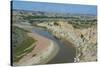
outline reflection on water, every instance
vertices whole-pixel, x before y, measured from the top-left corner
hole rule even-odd
[[[41,28],[42,29],[34,27],[32,31],[33,32],[37,33],[38,34],[48,38],[52,40],[57,43],[60,48],[59,52],[58,53],[53,59],[48,62],[48,64],[61,63],[69,63],[74,62],[74,57],[76,56],[75,53],[75,49],[72,47],[66,45],[69,44],[68,45],[71,43],[68,43],[65,45],[65,44],[58,39],[56,38],[50,33],[48,31]]]

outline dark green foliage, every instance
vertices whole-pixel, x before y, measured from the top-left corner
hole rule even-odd
[[[54,25],[58,26],[59,24],[56,22],[54,22]]]
[[[30,16],[23,17],[23,19],[28,20],[40,18],[47,18],[47,16],[36,16],[28,15]]]
[[[93,19],[89,20],[85,19],[87,20],[84,19],[84,20],[79,19],[79,21],[78,19],[76,23],[76,20],[71,21],[73,20],[68,21],[68,23],[73,25],[74,28],[86,28],[90,27],[94,25],[96,25],[97,21],[95,19],[91,20]]]
[[[83,35],[83,34],[81,34],[81,38],[85,37]]]

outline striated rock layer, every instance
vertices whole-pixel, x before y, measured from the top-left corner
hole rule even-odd
[[[49,22],[51,23],[47,22],[49,23],[46,22],[38,24],[38,26],[45,27],[51,32],[52,32],[53,35],[60,39],[66,41],[64,42],[68,41],[74,44],[75,45],[70,45],[76,48],[76,57],[74,61],[77,62],[81,62],[92,61],[96,61],[97,59],[97,35],[96,37],[97,33],[96,26],[95,25],[88,28],[81,28],[79,29],[75,28],[70,24],[67,23],[69,22],[59,21],[58,22],[54,23],[56,22]]]

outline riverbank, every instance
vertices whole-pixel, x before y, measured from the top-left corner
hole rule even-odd
[[[44,64],[48,62],[52,59],[53,59],[54,56],[58,53],[59,49],[59,48],[53,41],[49,39],[39,35],[35,33],[28,33],[28,36],[31,37],[35,38],[37,41],[35,44],[36,44],[36,47],[31,51],[33,52],[31,52],[26,55],[21,59],[20,60],[19,62],[15,63],[14,62],[14,66],[19,66],[28,65],[32,65],[36,64],[34,65],[39,64]]]
[[[57,21],[55,25],[55,22],[48,23],[50,22],[47,23],[45,22],[37,24],[38,26],[42,27],[46,27],[47,29],[48,30],[57,38],[63,41],[65,41],[65,43],[68,43],[69,42],[73,44],[74,45],[70,45],[74,47],[75,47],[75,51],[76,55],[74,59],[75,59],[74,62],[86,62],[90,61],[88,62],[92,61],[96,61],[97,59],[97,30],[95,25],[88,28],[84,27],[85,28],[78,28],[78,29],[73,27],[73,25],[68,23],[69,22],[65,22],[59,21],[58,23]]]
[[[70,63],[74,62],[75,52],[75,50],[71,47],[66,45],[60,40],[54,37],[54,35],[52,35],[49,31],[44,29],[40,27],[38,27],[30,26],[30,27],[27,25],[15,24],[15,26],[17,26],[25,30],[27,29],[27,31],[32,31],[32,34],[36,34],[43,37],[47,38],[49,40],[49,46],[51,43],[50,42],[53,42],[53,45],[50,47],[50,46],[46,48],[49,49],[49,52],[51,47],[52,49],[53,48],[51,52],[52,53],[48,52],[49,54],[49,56],[47,53],[46,57],[48,55],[47,60],[46,58],[44,59],[39,59],[39,56],[35,58],[38,58],[39,60],[35,62],[41,62],[39,63],[32,64],[34,65],[39,64],[37,65],[42,64],[48,64],[63,63]],[[44,39],[40,39],[41,42],[44,42],[42,40]],[[44,55],[44,51],[45,52],[48,50],[44,50],[43,53]],[[26,65],[25,63],[21,66]],[[37,38],[37,37],[34,38],[34,35],[33,37],[34,39]],[[69,44],[71,43],[67,43],[65,44]],[[33,55],[33,56],[37,56],[35,55],[37,54]],[[28,60],[27,63],[29,62]],[[29,65],[31,65],[30,63]]]

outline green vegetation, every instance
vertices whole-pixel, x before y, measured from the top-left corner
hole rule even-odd
[[[12,43],[13,47],[17,47],[15,46],[19,44],[25,39],[26,39],[26,31],[15,26],[12,26]]]
[[[83,36],[85,35],[81,34],[81,38],[85,37]]]
[[[13,59],[14,63],[15,61],[19,61],[17,60],[19,59],[23,56],[22,53],[23,55],[25,53],[26,54],[32,51],[33,47],[29,48],[31,49],[25,50],[26,49],[32,45],[32,44],[36,41],[32,39],[34,38],[28,37],[24,40],[24,41],[15,47],[13,47]],[[21,57],[19,57],[16,56],[19,56]],[[22,55],[22,56],[20,56],[20,55]],[[34,46],[35,46],[35,45],[34,44]]]
[[[36,41],[32,38],[27,36],[27,31],[22,29],[15,26],[13,26],[12,29],[12,44],[13,48],[12,46],[13,56],[13,62],[16,62],[20,60],[23,56],[32,51],[35,46],[35,45],[32,44]]]
[[[73,25],[74,28],[80,28],[78,29],[82,28],[86,28],[91,27],[95,25],[96,25],[97,21],[96,19],[89,19],[91,20],[86,19],[82,20],[82,18],[77,20],[72,20],[68,21],[68,23]]]
[[[22,18],[27,19],[32,19],[43,18],[47,18],[47,16],[34,16],[30,15]]]
[[[53,24],[57,26],[60,25],[56,22]]]
[[[36,24],[44,22],[48,23],[48,25],[52,27],[52,25],[56,26],[60,26],[61,25],[57,22],[62,21],[64,21],[66,23],[68,22],[70,24],[75,28],[79,29],[83,28],[87,28],[93,26],[97,24],[97,20],[96,16],[78,15],[77,14],[75,15],[70,14],[72,15],[62,14],[53,13],[54,15],[49,14],[44,12],[43,13],[39,12],[36,12],[32,11],[34,12],[22,11],[15,11],[15,15],[14,13],[13,17],[12,21],[13,19],[13,24],[16,23],[16,24],[20,24],[21,22],[25,22],[29,23],[35,27],[35,26],[38,27],[38,25]],[[13,55],[12,59],[13,57],[13,62],[17,62],[24,56],[33,50],[36,45],[34,44],[33,46],[33,43],[37,42],[33,39],[34,38],[28,37],[26,33],[30,31],[27,31],[18,27],[14,26],[12,28],[12,47]],[[82,48],[78,48],[78,49],[75,49],[78,54],[80,53],[80,51],[82,51]],[[83,39],[85,39],[83,34],[82,33],[80,37],[84,40],[82,41],[86,41]],[[32,57],[36,56],[38,54],[33,54]],[[54,24],[49,24],[52,22],[54,22]],[[60,39],[62,38],[58,38],[56,37],[54,38]],[[51,33],[50,31],[52,30],[49,30],[50,34]],[[65,40],[66,39],[62,40],[65,41]],[[42,27],[45,28],[47,27]],[[79,51],[77,50],[81,50]]]
[[[30,12],[25,11],[21,11],[21,9],[19,12],[15,11],[17,13],[15,17],[14,15],[16,22],[25,21],[30,23],[35,26],[37,23],[48,22],[48,23],[53,21],[53,22],[57,22],[59,20],[64,21],[68,21],[68,23],[73,25],[74,28],[79,28],[77,29],[83,28],[87,28],[97,24],[97,17],[92,15],[88,15],[78,14],[69,14],[71,13],[67,14],[53,13],[51,14],[43,12],[38,12],[40,11],[34,12],[35,11],[32,12],[28,11]],[[55,25],[59,25],[56,23],[55,23]],[[16,19],[17,17],[17,21]],[[41,20],[42,19],[44,20]]]

